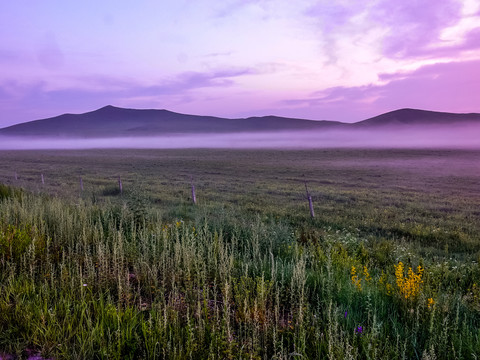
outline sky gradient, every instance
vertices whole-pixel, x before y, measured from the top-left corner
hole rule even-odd
[[[121,107],[166,109],[177,112],[228,117],[243,117],[272,114],[282,116],[354,122],[392,110],[406,107],[449,112],[480,112],[480,0],[377,0],[366,2],[354,0],[333,1],[245,0],[241,1],[177,0],[122,2],[112,0],[75,2],[56,0],[34,1],[17,0],[0,2],[0,127],[61,114],[91,111],[108,104]]]

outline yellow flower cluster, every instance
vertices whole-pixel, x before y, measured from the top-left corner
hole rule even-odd
[[[429,298],[428,297],[427,302],[428,309],[432,308],[435,303],[436,302],[432,299],[434,298]]]
[[[363,279],[357,274],[357,270],[354,265],[353,267],[352,265],[351,272],[351,281],[354,286],[360,291],[362,290],[362,280],[364,280],[368,282],[372,280],[371,276],[370,275],[366,266],[363,267]]]
[[[378,281],[378,282],[382,288],[383,287],[384,290],[387,295],[391,295],[393,289],[391,284],[387,282],[387,276],[382,269],[382,273]]]
[[[353,266],[352,265],[351,272],[351,280],[353,285],[360,291],[362,290],[361,283],[362,279],[358,277],[358,275],[355,267]]]
[[[414,298],[418,295],[420,291],[420,287],[423,282],[422,277],[424,269],[419,265],[417,268],[417,273],[414,272],[410,266],[408,269],[406,278],[404,272],[405,268],[403,263],[399,261],[398,265],[394,265],[395,269],[396,283],[399,290],[402,295],[405,299]]]
[[[372,279],[370,275],[366,266],[364,266],[363,271],[364,279],[367,281],[371,281]]]

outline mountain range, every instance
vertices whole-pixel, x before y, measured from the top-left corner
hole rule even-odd
[[[80,114],[65,114],[54,117],[18,124],[0,129],[0,135],[9,136],[23,136],[83,138],[142,137],[175,134],[212,134],[285,131],[368,129],[376,128],[381,129],[405,129],[421,127],[451,127],[467,125],[480,125],[480,114],[476,113],[463,114],[439,112],[411,109],[401,109],[386,113],[355,123],[346,123],[324,120],[320,121],[270,116],[231,119],[209,116],[188,115],[164,110],[144,110],[120,108],[109,105],[94,111]]]

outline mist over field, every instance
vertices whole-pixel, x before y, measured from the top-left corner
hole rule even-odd
[[[266,148],[300,149],[319,148],[480,148],[480,125],[463,125],[463,126],[434,128],[426,126],[403,129],[393,127],[377,129],[286,131],[262,132],[250,132],[211,134],[170,134],[162,136],[147,136],[104,138],[81,138],[0,136],[0,150],[64,149],[123,148],[154,149],[211,148],[261,149]]]
[[[480,0],[408,1],[229,0],[177,1],[5,1],[0,1],[0,279],[0,360],[157,359],[333,359],[434,359],[439,360],[478,359],[480,345]]]

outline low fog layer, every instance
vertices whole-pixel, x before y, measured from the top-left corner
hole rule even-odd
[[[84,139],[76,138],[0,137],[0,150],[54,149],[82,149],[105,148],[150,148],[165,149],[188,148],[282,148],[286,149],[319,148],[480,148],[480,126],[462,126],[464,127],[444,128],[418,127],[406,129],[397,129],[367,130],[359,129],[351,130],[268,132],[233,133],[217,134],[180,134],[151,137],[94,138]]]

